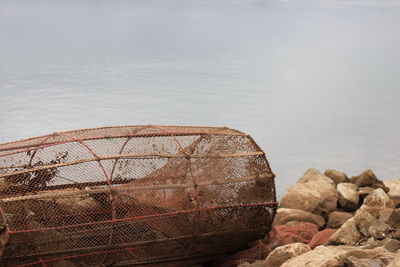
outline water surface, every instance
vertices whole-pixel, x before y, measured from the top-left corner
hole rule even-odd
[[[205,0],[34,0],[0,0],[0,143],[64,130],[111,125],[140,124],[163,124],[229,126],[250,133],[265,151],[277,176],[278,194],[283,193],[308,167],[343,169],[351,176],[371,167],[383,179],[400,179],[400,76],[399,72],[400,52],[400,1],[367,0],[329,1]]]

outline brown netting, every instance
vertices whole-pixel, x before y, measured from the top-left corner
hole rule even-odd
[[[58,133],[0,145],[0,206],[2,230],[0,236],[1,266],[122,266],[153,265],[184,266],[243,249],[248,242],[264,236],[270,229],[276,207],[274,178],[264,153],[249,135],[228,128],[208,127],[148,126],[107,127]]]

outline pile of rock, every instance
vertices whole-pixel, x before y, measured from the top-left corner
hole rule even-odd
[[[247,262],[239,265],[243,267],[250,266],[286,267],[319,266],[331,267],[348,266],[360,267],[369,266],[400,266],[400,180],[394,180],[382,181],[369,169],[357,176],[350,178],[343,172],[330,169],[322,173],[314,169],[309,169],[294,185],[290,187],[281,199],[279,208],[276,215],[273,228],[265,240],[270,249],[269,254],[264,260],[259,260],[252,263]]]

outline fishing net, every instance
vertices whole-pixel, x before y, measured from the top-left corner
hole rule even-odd
[[[276,207],[274,178],[264,153],[248,135],[230,128],[202,127],[154,126],[149,125],[96,128],[58,133],[0,145],[0,197],[1,229],[0,238],[1,266],[159,266],[186,266],[243,249],[251,241],[264,236],[270,229]]]

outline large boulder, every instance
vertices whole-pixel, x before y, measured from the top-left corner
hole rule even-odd
[[[356,209],[357,209],[359,202],[359,194],[357,191],[357,187],[355,184],[349,183],[340,183],[337,185],[338,197],[339,197],[338,202],[340,206],[344,209],[348,211],[352,211]]]
[[[327,228],[339,228],[348,220],[353,217],[353,214],[348,212],[345,212],[335,211],[330,214],[329,215],[328,223],[327,224]]]
[[[386,186],[385,186],[383,182],[377,178],[377,177],[371,169],[367,169],[359,175],[358,176],[354,176],[349,180],[353,183],[358,187],[366,187],[364,186],[371,187],[377,189],[377,188],[381,188],[386,192],[390,191],[388,190],[390,189]]]
[[[275,249],[270,253],[266,259],[266,266],[273,267],[277,267],[281,266],[284,262],[294,257],[298,256],[307,252],[311,251],[311,249],[308,245],[301,243],[291,243],[293,244],[289,244],[282,246],[281,246]]]
[[[328,244],[333,245],[354,245],[358,244],[363,237],[363,235],[359,232],[357,228],[357,224],[354,218],[352,218],[348,220],[329,238]]]
[[[313,213],[320,215],[326,216],[333,211],[336,210],[338,197],[336,189],[332,183],[334,183],[331,179],[319,174],[313,170],[308,170],[302,178],[297,183],[290,187],[281,199],[280,205],[284,208],[298,209]]]
[[[332,186],[336,186],[335,182],[330,178],[324,175],[319,171],[313,168],[311,168],[307,170],[303,175],[297,182],[298,183],[306,183],[312,181],[323,181],[328,183],[332,185]]]
[[[385,180],[384,183],[389,189],[388,195],[392,200],[394,203],[396,207],[400,207],[400,180]]]
[[[314,266],[335,267],[343,267],[344,263],[343,259],[338,255],[335,250],[328,248],[324,246],[317,246],[314,250],[310,251],[288,260],[281,265],[281,267],[309,267]]]
[[[332,169],[327,169],[326,171],[325,169],[324,175],[332,179],[335,183],[336,184],[342,183],[346,183],[350,182],[350,180],[347,176],[343,171],[340,171]]]
[[[284,225],[291,222],[309,222],[314,224],[318,226],[318,228],[321,228],[325,225],[325,221],[321,216],[308,212],[299,209],[279,208],[277,211],[273,224],[274,225]]]

